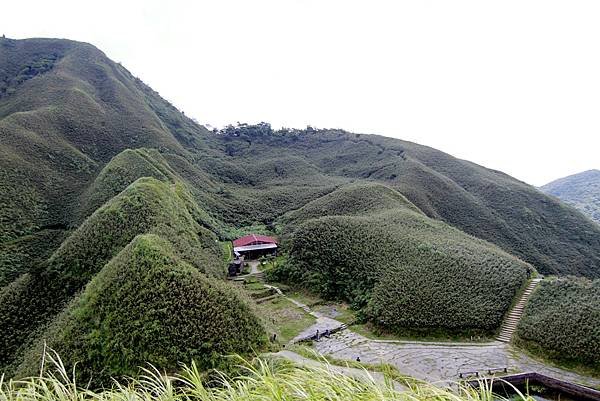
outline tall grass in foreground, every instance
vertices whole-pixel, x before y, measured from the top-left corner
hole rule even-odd
[[[144,369],[144,374],[138,378],[132,378],[125,384],[114,382],[111,388],[95,391],[74,380],[75,371],[68,372],[57,355],[47,354],[46,361],[54,367],[39,376],[16,381],[6,381],[0,378],[0,401],[163,401],[280,400],[357,400],[450,401],[499,401],[487,387],[477,390],[461,386],[456,390],[444,389],[425,384],[411,385],[405,390],[397,389],[397,384],[390,380],[379,382],[369,377],[361,381],[332,371],[327,364],[320,368],[300,368],[284,361],[266,358],[258,358],[251,363],[243,361],[241,366],[243,373],[235,378],[219,373],[213,387],[205,385],[206,376],[194,364],[184,367],[181,374],[171,376],[162,373],[153,367]],[[519,394],[522,401],[527,401],[529,397]]]

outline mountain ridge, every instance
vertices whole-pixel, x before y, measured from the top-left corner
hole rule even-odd
[[[600,170],[592,169],[583,172],[567,176],[553,181],[539,188],[544,192],[554,196],[571,205],[596,222],[600,224]]]

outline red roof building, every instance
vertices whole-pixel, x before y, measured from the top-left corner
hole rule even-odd
[[[241,247],[255,245],[269,244],[273,244],[277,245],[277,241],[273,238],[268,236],[262,235],[251,234],[239,238],[233,241],[234,247]]]
[[[274,238],[264,235],[250,234],[237,239],[233,241],[233,252],[236,257],[245,256],[250,259],[253,259],[266,254],[276,254],[277,248],[277,242]]]

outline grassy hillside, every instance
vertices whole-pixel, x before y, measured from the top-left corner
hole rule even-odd
[[[385,186],[372,184],[362,185],[355,184],[338,190],[309,204],[290,215],[298,224],[290,241],[288,262],[272,273],[274,278],[305,286],[325,297],[349,301],[371,321],[385,330],[400,333],[419,330],[461,334],[478,333],[490,334],[499,326],[516,293],[524,283],[529,266],[488,243],[469,236],[441,222],[428,218],[400,194]]]
[[[172,171],[166,162],[157,151],[148,149],[127,149],[110,160],[103,168],[91,184],[86,189],[82,197],[82,211],[81,212],[83,219],[90,215],[107,201],[115,196],[140,177],[152,177],[164,182],[174,183],[176,179],[176,173]]]
[[[552,195],[573,206],[596,222],[600,222],[600,170],[590,170],[584,172],[559,179],[545,185],[540,188],[545,193]]]
[[[295,222],[295,223],[322,216],[342,215],[349,216],[363,215],[369,213],[373,213],[398,208],[405,208],[420,213],[422,212],[401,194],[389,187],[371,182],[359,183],[344,186],[329,194],[308,203],[303,207],[285,215],[282,219],[289,223]]]
[[[595,370],[596,374],[600,373],[600,280],[587,280],[582,278],[567,277],[550,280],[544,280],[533,294],[526,308],[517,330],[517,344],[525,347],[538,355],[560,362],[570,364],[583,364],[586,368]]]
[[[193,217],[198,206],[183,199],[178,193],[177,184],[167,184],[152,178],[141,178],[100,208],[64,241],[58,250],[38,269],[23,276],[0,291],[0,367],[5,368],[18,359],[38,328],[58,313],[64,306],[79,291],[100,271],[105,264],[117,254],[137,235],[147,233],[156,234],[170,241],[178,255],[200,271],[216,277],[224,277],[222,250],[215,235],[199,225]]]
[[[158,236],[148,234],[137,237],[103,268],[91,281],[80,296],[58,317],[41,337],[47,345],[64,356],[63,361],[69,370],[78,362],[78,380],[109,383],[110,378],[137,374],[140,366],[150,363],[170,371],[177,371],[179,361],[194,361],[201,370],[220,366],[225,362],[221,356],[231,353],[247,354],[252,350],[260,350],[265,343],[266,337],[263,327],[246,300],[231,286],[219,280],[207,277],[177,255],[170,242]],[[35,374],[39,369],[43,345],[40,341],[28,354],[17,375]]]
[[[68,231],[59,229],[45,229],[32,234],[26,235],[14,240],[0,243],[0,289],[18,278],[19,276],[35,269],[47,260],[51,255],[53,250],[58,248],[62,242],[68,236]]]
[[[600,274],[600,229],[553,198],[542,195],[535,189],[504,174],[455,158],[433,149],[396,139],[331,130],[272,130],[268,124],[234,126],[215,134],[194,123],[121,66],[114,63],[92,46],[77,42],[45,39],[17,40],[3,39],[0,44],[0,70],[6,76],[3,94],[0,98],[1,164],[0,187],[7,196],[0,206],[1,242],[13,241],[46,229],[68,229],[77,226],[102,198],[96,199],[82,212],[78,201],[84,200],[94,179],[110,159],[125,150],[143,147],[157,149],[170,166],[187,181],[194,197],[221,226],[216,229],[223,238],[228,236],[229,228],[260,224],[268,226],[279,217],[353,180],[379,181],[397,190],[429,217],[442,220],[470,234],[486,240],[534,265],[545,274],[570,274],[597,278]],[[48,252],[53,252],[52,243],[48,243]]]

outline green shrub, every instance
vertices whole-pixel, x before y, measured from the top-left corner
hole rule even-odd
[[[537,354],[560,362],[581,364],[600,373],[600,280],[590,280],[572,277],[567,277],[542,281],[531,297],[525,309],[517,330],[517,343]]]
[[[250,307],[248,300],[229,284],[205,275],[179,257],[169,242],[155,235],[143,235],[137,237],[103,268],[92,280],[81,294],[41,337],[49,346],[65,356],[65,363],[69,369],[79,362],[79,379],[106,382],[112,376],[135,375],[146,362],[173,372],[178,368],[178,362],[193,361],[203,370],[220,366],[223,362],[222,356],[232,353],[246,354],[254,350],[259,351],[265,343],[265,333],[261,323]],[[39,343],[28,355],[26,363],[21,366],[19,374],[35,374],[43,347]]]

